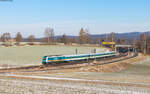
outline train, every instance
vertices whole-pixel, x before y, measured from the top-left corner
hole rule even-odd
[[[42,60],[42,64],[44,65],[54,63],[68,62],[79,61],[89,60],[96,59],[100,58],[107,57],[115,56],[116,54],[116,52],[114,51],[110,52],[96,53],[84,54],[70,55],[62,55],[48,56],[44,56]]]
[[[121,48],[117,48],[117,50],[119,53],[123,53],[132,52],[136,51],[132,48],[127,48],[119,47]]]

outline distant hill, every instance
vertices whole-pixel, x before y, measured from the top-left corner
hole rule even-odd
[[[144,33],[147,33],[145,34],[150,35],[150,31],[146,31],[148,32],[137,32],[123,33],[115,33],[115,37],[118,38],[126,38],[127,40],[131,40],[135,38],[138,39],[139,39],[140,35]],[[105,37],[110,35],[107,34],[95,34],[91,35],[92,39],[99,38],[107,38]],[[73,36],[67,35],[68,38],[73,38],[78,39],[78,36]],[[36,41],[38,41],[42,40],[42,38],[37,38]],[[62,36],[55,36],[56,39]],[[27,39],[24,39],[24,41],[27,41]]]
[[[145,34],[150,35],[150,31],[146,31],[148,32],[137,32],[123,33],[115,33],[115,37],[117,38],[121,38],[132,39],[134,38],[139,39],[140,35],[144,33],[147,33]],[[93,37],[91,38],[106,38],[107,35],[108,37],[108,34],[96,34],[91,36]]]
[[[150,31],[146,31],[148,32],[137,32],[123,33],[115,33],[115,37],[117,38],[121,38],[132,39],[134,38],[139,39],[140,35],[144,33],[147,33],[145,34],[150,35]],[[110,35],[108,34],[94,34],[90,36],[93,38],[91,39],[98,38],[107,38],[105,37]],[[78,38],[78,36],[66,36],[69,38]],[[56,36],[56,38],[60,37],[62,36]]]

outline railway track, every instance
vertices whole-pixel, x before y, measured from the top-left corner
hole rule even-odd
[[[0,69],[0,74],[9,73],[19,73],[34,72],[42,72],[56,70],[71,69],[79,68],[84,67],[93,66],[102,65],[114,63],[125,60],[136,57],[138,54],[136,53],[133,54],[135,55],[129,56],[126,54],[120,54],[113,57],[109,57],[108,59],[108,57],[99,59],[96,59],[96,61],[103,61],[103,63],[93,63],[93,61],[89,60],[90,61],[76,62],[66,63],[56,64],[46,65],[48,66],[43,65],[31,66],[22,67],[10,68]]]

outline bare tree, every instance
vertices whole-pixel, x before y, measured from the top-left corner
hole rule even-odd
[[[53,28],[49,28],[49,27],[45,29],[45,36],[47,40],[48,45],[49,44],[53,42],[54,42],[54,29]]]
[[[121,39],[121,44],[124,45],[126,44],[126,39],[124,38]]]
[[[140,40],[142,41],[146,41],[148,38],[147,34],[145,33],[140,35]]]
[[[84,29],[82,27],[79,33],[79,42],[80,44],[84,43]]]
[[[147,52],[147,44],[148,40],[147,42],[148,38],[148,37],[146,33],[140,35],[140,40],[142,44],[141,47],[141,49],[145,55]]]
[[[110,33],[109,39],[112,43],[113,42],[115,41],[115,33],[113,31],[112,33]]]
[[[11,33],[4,33],[1,37],[2,42],[7,42],[11,39],[10,34]]]
[[[23,40],[22,36],[20,32],[19,31],[16,35],[16,38],[15,38],[18,45],[19,45],[22,40]]]
[[[87,29],[85,31],[82,27],[79,33],[79,43],[81,44],[86,43],[90,43],[91,41],[91,37]]]
[[[68,41],[68,39],[66,35],[64,33],[61,39],[62,42],[66,45]]]
[[[121,39],[118,38],[116,41],[117,44],[121,44]]]
[[[87,28],[85,31],[85,39],[86,43],[89,43],[90,45],[91,41],[91,36]]]
[[[8,46],[11,45],[11,37],[10,33],[4,33],[1,37],[2,42],[4,42],[4,45]]]
[[[28,42],[29,41],[31,45],[33,45],[35,40],[35,36],[34,35],[30,35],[28,38]]]

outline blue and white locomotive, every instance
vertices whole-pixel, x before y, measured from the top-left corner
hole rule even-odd
[[[91,59],[101,58],[106,57],[110,57],[116,55],[116,52],[112,51],[114,52],[109,52],[99,53],[95,53],[85,54],[71,55],[67,55],[53,56],[44,56],[42,60],[42,64],[45,64],[43,65],[52,63],[56,62],[54,63],[64,62],[79,61]]]

